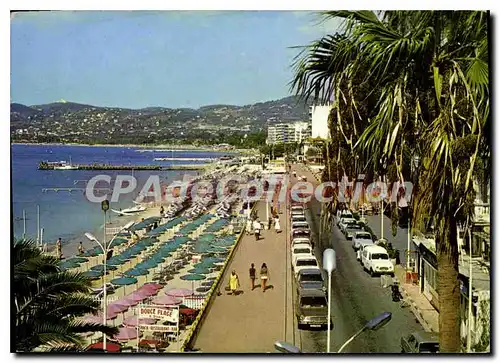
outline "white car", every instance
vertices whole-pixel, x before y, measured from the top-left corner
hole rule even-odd
[[[291,209],[291,215],[303,215],[305,214],[304,207],[302,206],[292,206]]]
[[[353,224],[351,225],[347,225],[345,229],[344,228],[344,233],[347,240],[352,240],[357,232],[361,232],[365,229],[361,226],[357,224]]]
[[[291,227],[291,229],[292,231],[298,229],[310,229],[309,224],[306,222],[302,221],[298,221],[296,222],[292,222]]]
[[[297,244],[306,244],[311,245],[311,241],[310,238],[300,237],[296,238],[295,237],[292,241],[292,247],[296,245]]]
[[[343,211],[337,211],[336,222],[338,226],[339,224],[343,218],[354,218],[352,212],[351,212],[347,210]]]
[[[366,240],[366,241],[361,242],[360,241],[359,246],[356,252],[356,258],[361,264],[361,256],[363,251],[365,247],[374,245],[373,241]]]
[[[291,216],[291,221],[292,223],[297,222],[307,222],[305,215],[301,214],[296,214]]]
[[[373,244],[373,239],[372,235],[368,232],[364,231],[359,231],[354,234],[352,241],[352,246],[354,250],[358,250],[359,249],[361,244],[364,243],[369,243]]]
[[[356,219],[348,217],[344,218],[342,218],[339,224],[339,228],[344,234],[344,230],[348,224],[353,224],[357,222]]]
[[[293,264],[292,263],[294,274],[297,275],[301,270],[310,268],[319,267],[317,259],[313,256],[300,256],[294,259]]]
[[[385,248],[375,245],[365,247],[361,255],[361,263],[364,269],[369,272],[371,276],[379,275],[384,274],[388,274],[394,277],[394,266],[390,260],[387,252]]]
[[[313,252],[311,246],[307,244],[298,244],[292,247],[292,259],[290,260],[294,261],[297,257],[313,257]]]

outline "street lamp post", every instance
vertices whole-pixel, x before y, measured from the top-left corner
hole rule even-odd
[[[375,331],[379,329],[385,325],[390,321],[392,317],[392,313],[388,312],[384,312],[368,321],[363,327],[345,342],[337,352],[337,353],[341,353],[343,349],[365,330],[370,330]],[[290,353],[295,354],[302,353],[299,348],[290,344],[285,342],[277,341],[274,345],[275,349],[280,352],[285,353]]]
[[[331,276],[332,272],[336,269],[336,252],[332,249],[326,249],[323,253],[323,269],[327,271],[328,275],[328,312],[327,335],[327,353],[330,353],[331,337]]]
[[[91,241],[97,243],[103,252],[104,259],[103,264],[103,325],[107,326],[106,325],[107,317],[107,297],[106,274],[107,256],[109,249],[112,245],[112,243],[119,233],[130,228],[136,223],[132,221],[124,226],[111,240],[106,246],[106,236],[104,233],[104,239],[102,244],[95,236],[90,233],[85,233],[85,236]],[[107,342],[106,335],[104,332],[103,337],[103,350],[106,351],[106,344]],[[104,227],[105,230],[105,224]]]

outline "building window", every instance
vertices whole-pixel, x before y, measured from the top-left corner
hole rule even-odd
[[[426,284],[433,290],[437,292],[438,280],[437,270],[432,267],[429,263],[424,260],[423,262],[424,268],[424,279],[426,280]]]

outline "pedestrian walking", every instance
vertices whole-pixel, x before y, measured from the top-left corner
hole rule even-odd
[[[269,272],[266,263],[263,263],[260,270],[260,275],[262,291],[265,292],[266,288],[266,283],[268,282],[269,278]]]
[[[229,280],[230,290],[233,295],[236,295],[236,291],[239,287],[239,280],[238,275],[237,275],[235,270],[233,270],[230,276],[230,282]]]
[[[314,248],[315,244],[313,240],[311,240],[311,248],[314,253]]]
[[[78,251],[80,255],[83,255],[85,251],[83,246],[82,241],[79,242]]]
[[[251,290],[253,291],[255,287],[256,271],[255,266],[254,268],[254,263],[252,263],[250,268],[249,271],[249,275],[251,283]]]
[[[256,220],[253,223],[254,232],[256,240],[257,241],[258,241],[260,237],[260,233],[261,225],[260,221]]]
[[[160,217],[162,217],[163,219],[164,215],[164,208],[165,207],[161,206],[160,211]]]
[[[268,219],[268,230],[271,230],[272,225],[273,221],[273,217],[272,219],[271,215]]]
[[[276,216],[274,222],[275,220],[275,224],[274,225],[276,233],[280,233],[281,232],[281,228],[280,223],[279,216]]]

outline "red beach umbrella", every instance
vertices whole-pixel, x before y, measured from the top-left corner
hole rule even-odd
[[[121,345],[116,343],[108,342],[107,341],[106,347],[106,351],[115,353],[121,351]],[[87,351],[95,350],[99,350],[100,351],[104,350],[103,342],[99,342],[91,345],[87,347]]]

